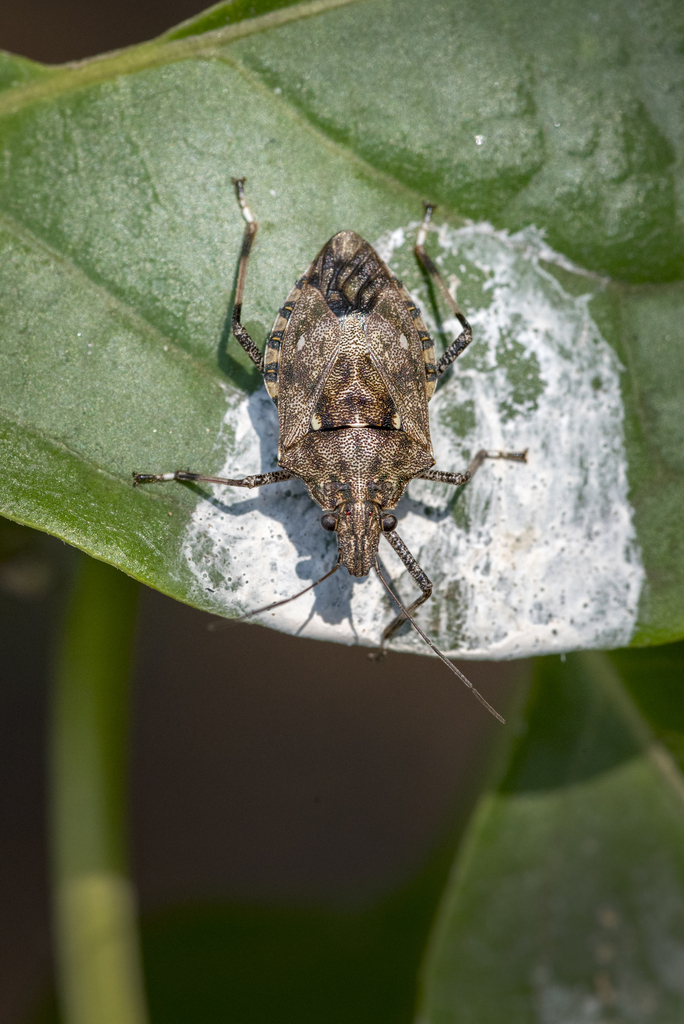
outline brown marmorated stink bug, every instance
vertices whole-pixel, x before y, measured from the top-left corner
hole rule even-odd
[[[424,247],[433,206],[426,203],[424,220],[418,231],[414,252],[464,330],[436,362],[434,344],[418,310],[404,287],[370,245],[353,231],[341,231],[326,243],[279,310],[263,356],[240,321],[247,263],[258,226],[244,197],[244,179],[233,180],[246,225],[238,271],[232,319],[232,332],[263,376],[266,388],[278,410],[279,436],[277,460],[281,470],[235,479],[212,477],[181,470],[162,474],[134,473],[134,485],[176,480],[252,488],[296,478],[303,480],[313,500],[322,508],[321,527],[338,535],[338,559],[332,570],[288,601],[319,585],[342,565],[356,578],[374,571],[401,612],[383,631],[381,649],[407,619],[427,644],[500,722],[502,718],[414,621],[413,612],[432,595],[432,584],[396,532],[397,520],[393,512],[411,478],[418,478],[461,486],[467,483],[487,458],[525,462],[527,452],[479,451],[463,474],[434,470],[427,408],[439,377],[470,344],[472,330]],[[385,537],[420,588],[421,595],[407,610],[384,578],[377,559],[380,537]],[[263,612],[286,602],[280,601],[251,613]]]

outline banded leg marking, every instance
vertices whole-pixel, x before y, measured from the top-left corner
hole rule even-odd
[[[244,196],[244,186],[245,178],[238,178],[233,180],[239,205],[246,223],[239,264],[235,298],[232,315],[232,332],[260,372],[264,374],[264,360],[262,354],[244,327],[241,323],[241,315],[245,281],[248,261],[251,249],[258,227]]]
[[[410,615],[431,596],[433,588],[432,583],[396,532],[392,532],[382,534],[393,548],[422,591],[421,596],[410,605],[407,610]],[[402,611],[383,631],[380,647],[375,657],[382,657],[387,644],[391,638],[408,619]]]
[[[180,470],[174,472],[158,474],[133,473],[133,487],[142,484],[173,481],[203,482],[229,486],[253,488],[292,479],[294,474],[286,470],[280,470],[262,474],[249,476],[239,479],[233,479],[208,476]]]

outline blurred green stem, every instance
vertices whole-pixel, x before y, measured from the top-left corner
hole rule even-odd
[[[66,616],[55,668],[51,747],[51,822],[56,954],[61,1015],[64,1024],[145,1024],[147,1019],[138,940],[134,891],[127,873],[126,837],[127,829],[126,800],[129,686],[138,583],[102,562],[82,556]]]

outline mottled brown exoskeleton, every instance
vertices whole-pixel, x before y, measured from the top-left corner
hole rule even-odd
[[[353,576],[362,577],[374,569],[401,612],[383,633],[381,650],[407,618],[437,655],[461,678],[496,717],[501,718],[414,622],[412,612],[432,594],[431,583],[396,532],[397,520],[393,512],[410,480],[417,478],[463,486],[488,457],[525,462],[526,452],[479,451],[463,474],[435,470],[429,427],[428,404],[440,376],[472,341],[471,328],[423,246],[434,207],[425,203],[425,217],[416,237],[415,253],[464,329],[436,363],[434,345],[419,311],[404,287],[369,244],[353,231],[341,231],[327,242],[301,279],[297,281],[279,312],[262,354],[240,322],[247,263],[258,226],[244,198],[244,179],[233,180],[246,226],[238,272],[231,327],[235,336],[264,377],[265,385],[279,412],[278,471],[237,479],[210,477],[184,471],[159,474],[134,474],[134,484],[173,480],[204,482],[251,488],[300,477],[322,510],[321,527],[338,534],[338,562],[314,587],[343,564]],[[406,610],[385,580],[377,561],[380,537],[384,535],[421,589],[421,596]]]

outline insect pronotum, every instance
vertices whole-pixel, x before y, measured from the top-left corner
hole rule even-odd
[[[321,527],[337,534],[338,560],[330,571],[297,595],[248,613],[248,617],[285,603],[319,585],[342,565],[356,578],[375,571],[400,612],[383,632],[380,651],[407,619],[428,645],[497,719],[504,720],[426,635],[412,615],[432,594],[432,583],[396,532],[397,520],[393,512],[410,479],[417,478],[461,486],[467,483],[487,458],[525,462],[528,453],[480,450],[463,473],[434,470],[427,406],[440,376],[471,343],[471,328],[424,247],[434,206],[427,204],[413,251],[464,329],[436,362],[434,343],[417,308],[404,287],[369,244],[353,231],[341,231],[326,243],[280,309],[262,355],[240,321],[246,273],[257,224],[245,199],[243,179],[233,179],[245,225],[232,317],[232,332],[263,376],[268,393],[278,408],[279,438],[277,457],[280,470],[238,479],[213,477],[180,470],[167,473],[134,473],[134,485],[174,480],[253,488],[300,477],[322,510]],[[422,591],[419,597],[406,609],[386,580],[378,562],[378,546],[382,535],[390,544]]]

